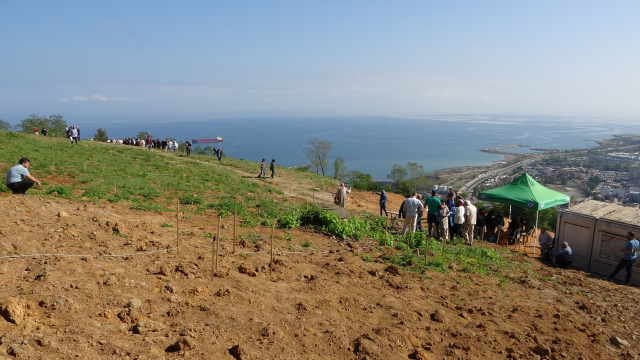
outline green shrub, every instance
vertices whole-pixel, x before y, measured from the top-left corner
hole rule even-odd
[[[72,189],[69,187],[60,185],[56,185],[47,189],[47,194],[51,194],[56,193],[56,196],[60,198],[69,198],[72,194]]]
[[[185,205],[199,205],[204,203],[204,199],[201,197],[196,196],[198,195],[180,195],[179,200],[180,204]]]
[[[279,228],[286,229],[291,229],[295,227],[299,227],[301,225],[300,218],[300,214],[297,212],[290,212],[283,216],[278,219],[277,224]]]
[[[8,193],[12,192],[6,185],[3,181],[0,185],[0,192],[4,192]]]
[[[131,196],[129,194],[122,192],[116,192],[118,193],[113,193],[108,196],[107,199],[108,201],[112,202],[127,201],[131,200]]]
[[[105,196],[105,194],[101,191],[93,189],[88,189],[90,190],[85,190],[82,196],[91,198],[92,199],[103,199]]]

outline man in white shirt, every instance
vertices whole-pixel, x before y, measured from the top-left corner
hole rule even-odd
[[[421,201],[417,199],[417,192],[414,192],[410,197],[406,199],[403,205],[403,208],[406,215],[403,224],[402,235],[406,235],[407,231],[415,232],[417,215],[419,211],[423,211],[424,207]]]
[[[453,231],[451,235],[453,239],[453,236],[463,237],[462,233],[462,229],[465,222],[465,213],[464,200],[460,199],[456,201],[458,206],[457,206],[455,214],[454,219]]]
[[[470,246],[473,244],[474,236],[474,230],[477,218],[477,208],[469,201],[465,201],[465,220],[466,218],[465,224],[466,226],[464,235],[466,243]]]

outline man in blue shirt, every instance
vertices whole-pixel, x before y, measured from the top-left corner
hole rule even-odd
[[[36,183],[40,186],[42,184],[35,178],[29,174],[28,169],[31,161],[27,158],[22,158],[19,160],[19,164],[9,169],[7,173],[6,182],[7,187],[12,190],[13,194],[22,195],[30,188]]]
[[[441,203],[440,199],[436,195],[436,191],[432,189],[431,193],[431,197],[426,200],[426,204],[428,208],[427,220],[428,224],[428,238],[432,236],[434,223],[435,224],[436,234],[436,238],[440,232],[440,221],[438,217],[438,213],[440,209]]]
[[[567,268],[572,265],[573,260],[572,251],[567,242],[564,242],[561,244],[562,250],[559,251],[554,255],[556,263],[560,268]]]
[[[631,232],[628,232],[627,237],[628,241],[624,248],[617,251],[623,252],[623,259],[621,259],[619,263],[609,277],[609,279],[613,279],[624,267],[626,271],[626,285],[630,286],[631,279],[632,273],[632,268],[637,258],[637,254],[639,245],[639,241],[635,237],[635,233]]]

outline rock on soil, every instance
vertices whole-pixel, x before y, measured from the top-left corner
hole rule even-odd
[[[401,274],[401,270],[399,266],[395,265],[389,265],[385,270],[391,274],[394,275],[399,275]]]
[[[179,339],[171,346],[173,352],[174,351],[183,351],[192,350],[196,348],[197,346],[194,340],[188,337],[183,337]]]
[[[440,309],[438,309],[432,314],[431,315],[431,319],[434,321],[445,324],[448,322],[448,319],[444,311]]]
[[[130,308],[138,308],[142,306],[142,302],[139,299],[133,298],[132,299],[131,298],[127,304],[127,307]]]
[[[238,266],[238,270],[241,274],[245,274],[251,276],[251,277],[255,277],[257,276],[256,272],[247,267],[243,265]]]
[[[542,357],[547,357],[551,355],[551,351],[550,348],[540,345],[536,345],[532,350],[534,353]]]
[[[159,332],[165,328],[164,324],[156,321],[150,320],[141,320],[134,325],[131,330],[136,334],[140,334],[150,332]]]
[[[246,351],[238,344],[228,349],[230,355],[232,355],[235,359],[240,360],[248,360],[248,356]]]
[[[25,314],[25,304],[23,300],[18,298],[7,298],[0,307],[0,314],[9,322],[19,325],[23,321]]]
[[[631,344],[627,341],[619,337],[613,336],[610,339],[610,341],[613,345],[621,347],[629,347],[630,345]]]

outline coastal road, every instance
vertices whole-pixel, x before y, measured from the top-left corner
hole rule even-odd
[[[476,186],[491,178],[508,173],[511,173],[515,168],[527,165],[531,163],[539,160],[545,157],[544,156],[536,155],[527,159],[506,167],[490,171],[486,173],[477,176],[471,180],[461,187],[460,192],[466,193],[470,195],[474,190]]]

